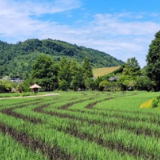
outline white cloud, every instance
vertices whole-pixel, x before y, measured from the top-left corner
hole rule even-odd
[[[143,21],[138,20],[136,14],[135,19],[128,20],[130,21],[123,19],[120,18],[123,17],[123,18],[127,16],[131,17],[131,13],[129,14],[125,13],[127,14],[119,14],[121,15],[116,14],[112,15],[113,14],[98,14],[94,16],[95,18],[92,22],[80,30],[82,30],[83,31],[78,30],[77,33],[83,40],[83,45],[95,48],[108,53],[116,57],[125,61],[128,59],[126,58],[136,57],[141,65],[141,66],[145,66],[145,61],[149,46],[154,37],[154,35],[160,28],[160,23],[153,22],[148,20],[148,21],[143,20]],[[80,36],[80,33],[83,33],[83,35]],[[84,36],[84,31],[85,31],[85,35]],[[145,16],[145,14],[142,15]]]
[[[14,13],[18,13],[21,15],[39,15],[48,13],[53,14],[53,13],[62,12],[70,10],[77,8],[78,8],[82,5],[80,1],[81,0],[51,0],[53,1],[47,0],[40,0],[42,1],[36,0],[16,0],[0,0],[0,14],[11,15]]]
[[[31,16],[40,16],[43,14],[53,14],[59,12],[63,12],[74,9],[80,7],[81,4],[79,0],[62,0],[48,1],[44,0],[38,1],[39,0],[32,1],[28,0],[24,1],[20,0],[15,1],[11,0],[5,0],[7,1],[0,0],[0,25],[1,23],[0,30],[0,35],[3,35],[4,38],[17,39],[17,40],[23,38],[21,37],[25,37],[22,39],[33,37],[38,37],[50,31],[52,33],[61,31],[58,29],[63,29],[66,27],[64,26],[60,26],[56,24],[56,22],[45,21],[33,19]]]
[[[14,42],[21,41],[25,40],[29,38],[36,38],[43,39],[47,38],[58,39],[66,41],[72,43],[88,47],[97,49],[105,52],[115,57],[124,61],[131,57],[136,57],[141,65],[141,66],[145,66],[145,62],[146,56],[150,42],[154,38],[154,34],[160,29],[160,23],[149,20],[146,21],[145,18],[146,14],[143,13],[141,14],[124,13],[118,14],[98,14],[94,15],[92,21],[84,24],[79,23],[80,26],[68,25],[59,25],[59,23],[55,21],[44,21],[40,19],[35,19],[31,16],[40,16],[43,14],[53,14],[59,12],[63,12],[78,8],[82,5],[79,0],[58,0],[52,1],[44,0],[40,1],[36,0],[34,2],[29,0],[24,1],[20,0],[15,1],[11,0],[5,0],[7,1],[0,0],[0,37],[1,37],[9,42]],[[151,13],[150,16],[157,16],[157,13]]]
[[[128,59],[126,58],[136,57],[139,62],[143,67],[145,64],[146,55],[148,51],[149,45],[154,37],[154,35],[160,28],[160,23],[156,23],[151,21],[142,21],[142,22],[138,20],[126,21],[121,19],[119,15],[113,15],[109,14],[105,15],[99,14],[94,16],[95,18],[93,21],[82,27],[76,28],[71,28],[65,32],[70,34],[66,36],[64,33],[64,37],[62,39],[78,44],[104,51],[121,60],[125,61]]]

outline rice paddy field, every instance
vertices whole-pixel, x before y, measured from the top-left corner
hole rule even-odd
[[[120,66],[114,66],[116,67],[111,67],[101,68],[97,68],[93,69],[93,74],[96,79],[98,76],[103,76],[107,74],[111,73],[120,68]]]
[[[56,96],[31,98],[13,99],[6,99],[0,100],[0,160],[57,160],[55,159],[64,160],[120,160],[153,159],[157,160],[160,159],[160,112],[159,108],[154,108],[143,109],[139,107],[142,103],[159,95],[160,93],[136,92],[67,92],[63,92]]]

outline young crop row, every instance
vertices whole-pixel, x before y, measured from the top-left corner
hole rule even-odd
[[[129,154],[133,154],[134,155],[135,153],[140,156],[147,158],[152,157],[158,157],[157,152],[159,152],[158,148],[160,147],[156,146],[151,153],[147,153],[150,149],[151,148],[146,148],[145,144],[148,146],[154,142],[154,144],[157,144],[157,141],[154,141],[153,138],[148,138],[146,142],[146,138],[142,136],[141,137],[141,143],[139,144],[140,141],[137,141],[137,136],[128,132],[126,132],[123,130],[119,130],[115,129],[114,132],[110,130],[106,126],[105,128],[101,128],[101,126],[97,125],[92,125],[78,121],[62,120],[61,118],[57,118],[51,119],[52,118],[48,116],[44,116],[46,117],[42,119],[46,119],[51,128],[55,128],[56,130],[70,134],[70,135],[78,137],[82,139],[86,139],[90,141],[93,141],[101,145],[110,149],[116,149],[120,152],[124,153],[125,152],[129,152]],[[35,113],[35,116],[40,118],[40,117],[45,115],[43,115]],[[130,139],[134,140],[135,142],[136,143],[131,143]],[[33,105],[30,109],[32,110],[34,108]],[[23,114],[27,113],[26,109]],[[139,152],[139,149],[141,149],[141,152]],[[126,137],[124,140],[124,136]],[[152,152],[154,151],[155,153]]]
[[[159,138],[160,134],[159,120],[149,115],[149,111],[145,110],[143,115],[143,110],[139,108],[142,100],[147,99],[147,100],[154,95],[145,96],[146,93],[127,93],[106,93],[96,92],[92,93],[82,92],[77,93],[68,93],[58,97],[47,97],[38,99],[34,98],[31,102],[28,100],[23,101],[19,100],[5,102],[0,108],[0,120],[1,132],[14,141],[16,140],[19,144],[23,145],[25,151],[32,149],[33,154],[40,153],[44,158],[51,159],[123,159],[160,159]],[[151,111],[151,114],[160,116],[156,111]],[[116,105],[120,112],[116,113]],[[21,136],[25,138],[17,138]],[[23,142],[27,139],[26,143]],[[133,103],[133,102],[135,102],[135,107]],[[17,135],[16,137],[12,135]]]
[[[73,158],[75,155],[80,156],[82,157],[82,159],[90,159],[91,157],[94,158],[98,157],[99,160],[102,155],[101,160],[102,159],[104,159],[102,157],[110,157],[109,159],[113,159],[117,157],[117,158],[119,157],[120,159],[121,155],[119,155],[119,154],[115,152],[115,153],[111,155],[110,153],[106,153],[106,149],[104,152],[102,148],[98,149],[97,153],[99,153],[98,155],[96,154],[95,149],[100,147],[96,147],[97,145],[93,143],[94,144],[89,144],[90,147],[92,147],[90,152],[88,153],[87,149],[88,145],[87,146],[85,145],[87,147],[84,147],[84,141],[79,141],[79,139],[77,139],[75,140],[79,142],[78,144],[76,148],[78,147],[79,154],[78,155],[76,154],[77,153],[73,154]],[[5,119],[7,120],[7,124],[5,124],[9,127],[13,127],[22,132],[22,130],[23,126],[24,128],[26,134],[26,129],[28,129],[29,128],[28,132],[31,132],[33,135],[33,130],[30,128],[26,126],[26,124],[29,122],[25,122],[25,125],[24,127],[24,124],[21,122],[25,120],[20,119],[22,120],[20,120],[13,117],[9,117],[7,119],[7,117],[5,118],[4,116],[7,116],[3,113],[1,117],[2,118],[1,121],[3,120],[3,123]],[[48,124],[45,124],[44,127],[44,133],[42,137],[43,138],[44,138],[44,134],[45,134],[46,134],[46,125]],[[17,123],[20,123],[16,125],[16,122],[14,123],[10,123],[11,121],[13,122],[14,120],[17,121]],[[39,127],[40,130],[42,131],[42,123]],[[21,107],[18,109],[22,110],[26,108],[29,108],[27,107],[21,108]],[[83,153],[81,156],[80,151],[82,151],[86,154],[83,155]],[[80,144],[82,143],[83,145],[83,147],[79,145]],[[33,127],[35,129],[34,127],[36,126],[34,123]],[[46,140],[46,135],[45,137],[45,142]],[[74,140],[74,137],[71,139]],[[72,143],[72,144],[76,144],[74,143],[76,142]],[[38,129],[37,127],[37,130],[34,131],[37,131]],[[31,123],[30,121],[29,125]],[[22,125],[22,128],[20,126]],[[58,138],[56,137],[55,137],[56,139]],[[62,149],[64,147],[63,145]],[[94,149],[94,150],[92,149],[93,147]],[[84,149],[85,149],[84,152],[83,149]],[[101,154],[102,153],[104,154],[101,155]],[[71,158],[70,156],[69,160]],[[71,152],[70,150],[69,153]],[[122,158],[123,160],[123,155]],[[35,122],[31,122],[33,123]],[[88,143],[87,141],[86,143]],[[92,154],[93,152],[93,156]],[[72,155],[71,153],[70,155]],[[85,155],[87,154],[87,156]],[[59,140],[60,142],[60,139]],[[94,148],[95,147],[97,148]],[[87,150],[87,153],[86,152]],[[79,158],[81,159],[80,157]]]
[[[70,159],[76,157],[79,159],[100,159],[107,158],[111,159],[120,158],[125,159],[117,152],[113,152],[109,151],[104,148],[99,146],[95,143],[94,142],[88,143],[88,141],[82,140],[66,134],[62,132],[57,131],[53,129],[47,124],[34,124],[26,122],[25,121],[25,125],[23,125],[24,121],[23,120],[19,120],[13,117],[4,117],[7,115],[2,114],[1,118],[0,116],[0,121],[4,123],[7,127],[11,127],[15,129],[19,134],[19,131],[22,135],[26,132],[30,139],[39,139],[45,144],[49,144],[51,147],[60,148],[59,152],[63,155],[62,157],[64,158],[64,155]],[[64,150],[67,155],[64,154]],[[88,148],[90,149],[88,152]]]
[[[48,158],[44,156],[41,152],[35,151],[34,152],[30,149],[29,148],[27,149],[20,143],[13,139],[12,136],[8,135],[10,134],[8,132],[7,135],[4,134],[2,130],[3,129],[4,131],[4,126],[3,128],[1,124],[0,127],[0,132],[1,130],[0,135],[0,159],[3,160],[9,160],[7,159],[14,160],[26,159],[35,160],[43,160]]]

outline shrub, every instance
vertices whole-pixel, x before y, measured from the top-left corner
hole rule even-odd
[[[153,98],[152,104],[152,108],[154,108],[158,107],[158,103],[159,101],[156,97],[154,100]]]
[[[63,80],[59,83],[59,89],[63,91],[67,91],[68,87],[68,85],[67,81]]]

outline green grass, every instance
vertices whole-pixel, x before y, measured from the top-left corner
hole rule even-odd
[[[17,99],[9,100],[1,100],[0,109],[0,124],[6,125],[6,129],[15,130],[20,135],[26,134],[31,139],[40,141],[46,149],[44,151],[42,148],[32,149],[28,146],[24,146],[21,142],[15,141],[14,136],[10,136],[4,131],[0,130],[0,138],[6,139],[8,138],[15,143],[10,144],[13,155],[15,155],[22,152],[23,157],[26,153],[29,155],[42,158],[51,159],[50,153],[46,146],[56,149],[56,154],[59,155],[59,159],[81,159],[85,160],[96,159],[100,160],[107,159],[113,160],[120,159],[160,159],[160,150],[159,146],[160,134],[160,113],[159,108],[140,109],[142,103],[159,95],[159,93],[137,92],[124,92],[126,93],[118,92],[113,93],[111,92],[99,92],[60,92],[59,96]],[[5,152],[0,155],[6,157],[8,143],[4,147]],[[19,146],[22,145],[23,152]],[[20,159],[18,154],[16,159]],[[18,146],[15,150],[15,145]],[[10,111],[6,112],[8,108]]]
[[[9,136],[7,135],[5,135],[0,132],[0,159],[3,160],[23,160],[21,159],[30,160],[43,160],[48,158],[44,156],[43,157],[42,153],[38,152],[34,152],[30,149],[28,148],[27,150],[24,146],[17,142]]]

